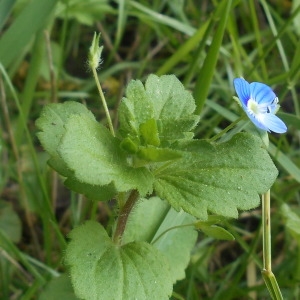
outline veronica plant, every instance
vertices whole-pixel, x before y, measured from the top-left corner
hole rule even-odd
[[[242,78],[236,78],[234,81],[234,86],[243,109],[249,118],[258,129],[266,133],[272,131],[276,133],[285,133],[287,130],[285,123],[274,114],[279,110],[278,98],[270,87],[262,83],[257,82],[249,83]],[[271,264],[271,227],[270,204],[270,189],[268,192],[262,195],[262,214],[263,236],[263,267],[262,274],[268,289],[272,298],[278,300],[283,298],[276,279],[272,271]]]
[[[238,133],[225,142],[196,139],[193,132],[201,118],[195,113],[196,105],[191,94],[174,75],[156,76],[151,74],[144,84],[138,80],[132,80],[128,85],[118,111],[119,128],[112,128],[108,109],[106,108],[109,130],[96,120],[95,116],[82,104],[72,101],[45,106],[36,124],[39,130],[38,137],[49,156],[49,165],[61,175],[67,187],[95,201],[116,200],[116,222],[110,229],[90,220],[72,230],[69,235],[70,241],[66,249],[64,261],[68,268],[75,295],[81,299],[114,299],[118,300],[145,299],[167,299],[171,296],[173,283],[185,277],[184,271],[189,261],[191,251],[197,238],[197,229],[215,238],[232,239],[232,235],[223,226],[227,218],[237,218],[240,210],[249,210],[260,205],[260,195],[268,192],[278,173],[268,153],[262,145],[261,139],[249,133]],[[100,52],[94,40],[90,55],[91,67],[95,75]],[[102,101],[104,97],[99,82],[97,84]],[[272,104],[270,111],[274,112]]]

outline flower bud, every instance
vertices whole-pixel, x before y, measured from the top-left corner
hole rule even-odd
[[[97,69],[99,65],[101,62],[101,55],[103,47],[104,46],[99,47],[100,33],[97,35],[95,31],[92,43],[92,45],[90,46],[88,58],[90,67],[93,69]]]

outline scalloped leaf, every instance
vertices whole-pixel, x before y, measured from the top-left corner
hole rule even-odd
[[[64,182],[65,186],[73,191],[78,193],[83,194],[89,199],[95,201],[104,201],[111,200],[117,193],[117,191],[113,184],[111,183],[107,185],[94,185],[83,183],[76,179],[72,177],[68,177]]]
[[[57,151],[60,142],[62,137],[65,133],[65,127],[64,127],[70,116],[75,115],[83,114],[95,121],[94,115],[84,106],[80,103],[72,101],[68,101],[61,104],[50,104],[45,106],[42,110],[40,117],[36,121],[36,127],[40,130],[37,135],[44,149],[48,152],[51,157],[48,163],[54,169],[59,173],[64,176],[70,176],[71,174],[64,162],[59,155]]]
[[[71,280],[77,297],[88,300],[93,300],[97,299],[106,300],[159,299],[169,299],[172,292],[172,280],[169,271],[169,265],[166,259],[157,249],[145,242],[135,242],[129,243],[121,247],[112,243],[105,230],[100,224],[93,221],[88,221],[83,225],[76,228],[69,234],[71,241],[68,246],[66,251],[65,262],[70,268]]]
[[[109,200],[117,193],[115,188],[112,184],[104,186],[98,186],[89,184],[82,182],[75,178],[73,172],[68,167],[57,151],[59,145],[63,136],[66,132],[65,126],[71,115],[85,115],[92,120],[96,120],[94,116],[83,104],[72,101],[68,101],[61,104],[50,104],[44,107],[39,118],[37,119],[36,124],[37,128],[40,130],[37,135],[41,143],[50,156],[48,164],[61,175],[68,178],[64,181],[64,185],[76,192],[86,195],[89,199],[102,201]]]
[[[144,87],[140,81],[131,81],[128,86],[126,92],[126,96],[121,103],[119,112],[120,124],[120,131],[123,137],[133,137],[133,140],[140,139],[140,144],[145,145],[145,124],[148,124],[148,130],[146,142],[150,139],[150,144],[157,146],[159,140],[166,144],[169,140],[184,139],[189,139],[193,137],[192,131],[199,120],[199,116],[194,115],[195,106],[195,102],[190,92],[187,91],[179,80],[173,75],[166,75],[159,77],[155,75],[150,75],[147,80]],[[157,121],[157,125],[154,124],[148,120],[153,120]],[[150,122],[153,128],[149,130],[150,126],[147,122]]]
[[[127,161],[126,153],[121,149],[119,140],[111,135],[111,133],[102,125],[84,114],[82,115],[71,115],[65,126],[66,131],[61,140],[58,150],[59,155],[65,162],[69,169],[74,172],[74,176],[78,181],[92,185],[104,186],[113,183],[117,191],[122,192],[137,188],[142,195],[152,191],[153,176],[145,167],[135,168],[131,167]]]
[[[174,161],[166,165],[158,164],[156,170],[154,170],[155,176],[154,188],[158,196],[168,201],[177,211],[181,208],[194,216],[204,220],[207,219],[207,211],[223,216],[237,218],[238,216],[238,209],[243,210],[248,210],[257,207],[261,201],[259,195],[265,192],[271,187],[277,176],[278,172],[269,155],[262,147],[260,139],[244,132],[236,135],[228,142],[217,144],[212,144],[203,140],[195,140],[188,143],[184,143],[180,146],[183,151],[183,158]]]
[[[68,178],[64,182],[66,186],[75,191],[83,194],[93,200],[109,200],[119,191],[125,191],[136,188],[143,194],[151,191],[153,179],[149,171],[144,168],[132,168],[127,162],[127,158],[125,154],[120,148],[119,141],[110,134],[103,126],[96,122],[94,115],[83,105],[74,101],[69,101],[62,104],[50,104],[43,108],[40,118],[35,122],[40,131],[37,133],[38,137],[46,151],[50,154],[49,165],[63,176]],[[70,119],[74,120],[69,124]],[[70,140],[70,145],[66,144]],[[61,144],[64,140],[64,146]]]

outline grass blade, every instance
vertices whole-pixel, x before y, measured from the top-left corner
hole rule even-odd
[[[212,80],[214,74],[219,52],[223,38],[224,33],[230,11],[231,10],[232,2],[231,0],[227,1],[222,1],[219,7],[221,11],[224,11],[220,21],[215,35],[203,65],[200,71],[196,84],[194,92],[194,97],[196,101],[196,113],[201,113],[203,107],[207,96],[209,91],[210,84]]]
[[[14,5],[16,1],[17,0],[4,0],[0,1],[0,30],[1,30],[4,24],[10,13],[12,8]]]
[[[21,13],[15,20],[7,31],[3,35],[0,41],[0,60],[4,67],[6,68],[22,53],[37,31],[42,28],[45,24],[48,17],[51,13],[57,1],[58,0],[34,0],[27,5]]]

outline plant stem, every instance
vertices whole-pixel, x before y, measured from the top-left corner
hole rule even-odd
[[[266,271],[271,272],[271,234],[270,213],[270,190],[268,190],[267,193],[263,194],[262,197],[262,215],[263,225],[262,223],[263,229],[263,255],[264,253],[263,260],[263,267]]]
[[[211,142],[215,141],[225,134],[227,132],[230,130],[237,124],[242,120],[244,119],[244,116],[241,117],[237,119],[224,129],[220,132],[210,139],[208,140]]]
[[[125,230],[125,229],[129,215],[132,210],[138,199],[139,194],[137,190],[132,190],[128,198],[119,215],[115,232],[114,233],[113,241],[117,244],[121,245],[122,241],[122,237]]]
[[[95,68],[92,68],[93,75],[97,86],[102,103],[103,106],[105,111],[106,117],[108,121],[109,128],[113,136],[115,136],[114,128],[113,127],[112,122],[107,105],[102,89],[98,78],[97,73]]]
[[[270,210],[270,189],[262,196],[262,215],[263,237],[263,266],[262,275],[264,279],[266,285],[273,300],[283,300],[283,298],[275,276],[272,271],[271,266],[271,233]]]
[[[190,224],[179,225],[171,227],[162,232],[160,235],[153,240],[151,242],[152,245],[156,243],[162,236],[172,230],[181,228],[186,227],[191,227],[193,226],[194,228],[195,224],[196,223],[188,223]]]

